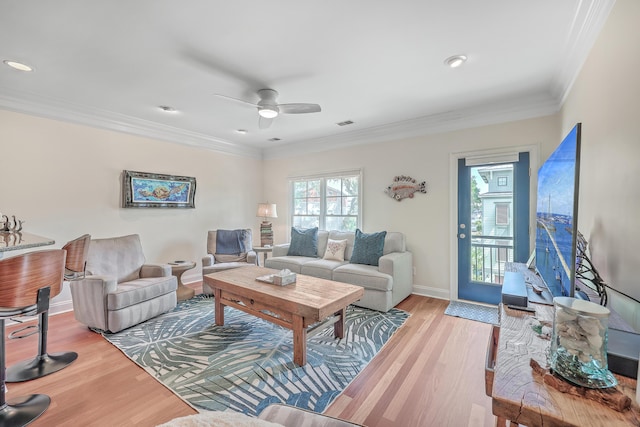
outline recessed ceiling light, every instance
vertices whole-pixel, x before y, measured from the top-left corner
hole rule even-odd
[[[5,60],[2,62],[8,66],[17,70],[22,71],[28,72],[33,71],[32,67],[22,63],[14,61],[9,60]]]
[[[178,111],[174,108],[169,106],[163,105],[159,106],[158,108],[161,110],[168,113],[175,113]]]
[[[245,129],[238,129],[237,128],[236,133],[241,134],[243,135],[248,133],[249,132]]]
[[[452,68],[456,68],[460,66],[467,60],[467,56],[463,55],[456,55],[448,58],[444,61],[445,64]]]

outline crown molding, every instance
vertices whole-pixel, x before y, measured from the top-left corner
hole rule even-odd
[[[120,132],[195,147],[208,149],[227,154],[257,158],[261,158],[262,154],[261,149],[241,146],[225,140],[151,121],[136,118],[121,114],[95,108],[67,103],[30,94],[20,93],[14,93],[9,89],[3,88],[0,97],[0,108],[16,112],[98,128]]]
[[[409,138],[454,131],[545,116],[557,113],[561,106],[552,96],[538,95],[524,96],[497,103],[441,113],[339,134],[265,149],[263,155],[264,159],[295,156],[315,152],[327,151],[361,145]]]
[[[550,87],[551,93],[562,105],[580,72],[583,66],[615,3],[615,0],[591,0],[589,1],[580,1],[573,20],[565,45],[566,56],[560,64]],[[580,27],[577,23],[581,23]]]
[[[285,157],[344,148],[354,146],[409,138],[537,117],[553,114],[559,110],[560,104],[551,97],[538,95],[517,97],[513,99],[497,103],[421,117],[315,139],[306,140],[264,149],[246,147],[223,140],[150,121],[143,120],[99,109],[78,106],[33,96],[13,96],[5,92],[0,97],[0,107],[17,112],[155,139],[190,146],[207,149],[227,154],[257,158],[272,158]]]

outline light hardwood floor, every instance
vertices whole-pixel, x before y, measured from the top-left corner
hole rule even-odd
[[[444,315],[447,301],[412,295],[397,307],[413,314],[382,350],[324,413],[371,426],[494,426],[495,418],[491,413],[491,399],[484,394],[484,369],[485,353],[490,331],[490,325]],[[155,380],[100,336],[75,321],[72,312],[50,317],[48,353],[71,350],[79,353],[79,359],[62,371],[29,382],[8,384],[7,399],[33,393],[43,393],[52,397],[51,407],[31,426],[154,426],[180,416],[192,414],[196,411]],[[28,338],[6,341],[7,365],[35,356],[37,352],[37,334]],[[196,289],[201,290],[201,284],[190,284]]]

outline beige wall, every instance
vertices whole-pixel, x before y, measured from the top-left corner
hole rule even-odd
[[[450,178],[450,159],[454,153],[483,151],[509,147],[544,146],[546,151],[560,142],[556,116],[535,119],[397,141],[353,147],[341,150],[264,161],[265,195],[270,201],[278,204],[279,218],[274,220],[274,239],[276,243],[286,242],[289,236],[288,209],[288,178],[299,175],[361,168],[363,172],[363,231],[370,232],[384,230],[406,233],[408,247],[414,254],[415,275],[414,282],[416,292],[441,298],[450,298],[452,250],[455,254],[455,209],[450,205],[457,192]],[[385,194],[384,190],[396,175],[408,175],[420,181],[426,180],[428,192],[400,202],[395,201]],[[537,167],[533,158],[532,165],[535,172]]]
[[[451,160],[456,154],[523,146],[537,146],[538,156],[532,159],[533,179],[540,160],[545,160],[576,121],[583,122],[583,135],[579,227],[591,244],[594,262],[609,283],[640,295],[635,268],[640,252],[640,186],[635,182],[640,174],[640,133],[637,122],[640,115],[640,80],[635,76],[640,67],[640,35],[635,26],[640,20],[640,1],[618,0],[570,93],[561,112],[555,116],[311,154],[263,161],[220,154],[205,150],[8,112],[0,111],[1,183],[0,211],[26,219],[25,230],[55,238],[58,246],[87,231],[97,238],[139,232],[148,260],[200,259],[205,250],[206,229],[249,226],[258,231],[260,222],[255,216],[256,202],[267,200],[278,204],[279,218],[273,220],[276,244],[288,240],[288,177],[299,175],[362,168],[364,184],[363,227],[365,231],[389,230],[406,232],[409,249],[414,253],[416,270],[414,281],[418,292],[447,299],[454,277],[450,270],[455,260],[455,174],[451,169]],[[193,176],[198,180],[195,210],[137,210],[120,208],[120,172],[125,169]],[[383,191],[399,173],[427,181],[428,193],[402,202],[393,201]],[[621,308],[629,319],[636,315],[632,304]],[[186,278],[197,279],[197,269]]]
[[[589,242],[593,261],[607,283],[640,300],[640,282],[638,278],[640,254],[640,185],[638,181],[640,174],[640,80],[637,75],[640,68],[640,33],[637,26],[640,21],[640,3],[636,0],[618,0],[588,57],[561,111],[563,132],[567,132],[577,122],[583,122],[579,210],[579,228]],[[640,331],[640,316],[636,304],[623,304],[614,298],[614,309],[621,311]]]
[[[57,247],[82,234],[90,233],[95,239],[133,233],[140,234],[147,261],[168,261],[178,259],[200,260],[206,252],[207,229],[246,227],[258,230],[259,219],[254,215],[263,189],[259,185],[262,169],[261,160],[220,154],[211,151],[40,118],[0,110],[0,195],[0,212],[26,220],[23,230],[55,239]],[[197,177],[196,209],[120,209],[120,178],[122,169]],[[54,302],[63,306],[71,299],[65,285],[64,293]],[[196,279],[201,272],[199,267],[184,274],[185,281]]]

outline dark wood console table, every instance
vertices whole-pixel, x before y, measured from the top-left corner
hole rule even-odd
[[[494,326],[490,340],[487,356],[487,393],[492,399],[492,411],[498,418],[498,425],[506,425],[508,421],[525,425],[529,427],[544,426],[619,426],[640,425],[640,409],[635,401],[637,380],[617,375],[618,383],[617,389],[631,398],[632,408],[624,412],[619,412],[595,401],[561,392],[543,383],[540,375],[534,373],[529,363],[532,358],[543,367],[548,367],[547,357],[551,341],[540,337],[533,331],[530,324],[533,313],[510,309],[500,304],[499,310],[500,328]],[[553,321],[554,306],[531,302],[530,307],[535,309],[535,316],[540,320]]]

